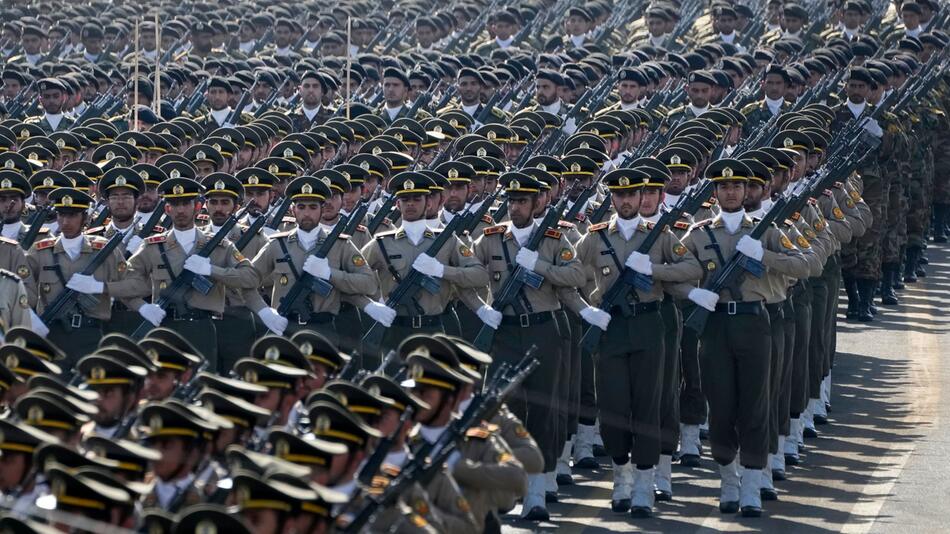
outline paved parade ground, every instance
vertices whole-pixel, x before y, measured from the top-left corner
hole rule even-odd
[[[946,457],[950,444],[950,411],[944,386],[950,379],[950,312],[950,252],[930,246],[928,277],[902,291],[900,306],[880,309],[874,323],[844,323],[844,307],[840,309],[838,345],[829,425],[819,427],[819,438],[807,440],[802,465],[789,469],[789,480],[776,483],[780,501],[767,503],[761,519],[744,519],[736,515],[721,515],[718,510],[718,471],[706,448],[702,468],[689,470],[673,464],[673,503],[657,503],[655,518],[635,521],[624,514],[613,514],[609,508],[611,472],[608,458],[600,458],[602,469],[594,471],[574,470],[575,487],[561,487],[562,502],[548,506],[553,521],[541,524],[540,530],[563,532],[717,532],[721,531],[891,533],[946,532],[950,509],[946,504],[950,489],[950,466]],[[518,508],[508,515],[505,532],[529,532],[531,525],[516,520]]]

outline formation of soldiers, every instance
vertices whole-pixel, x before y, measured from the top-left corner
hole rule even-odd
[[[948,7],[935,0],[896,1],[566,0],[160,2],[1,1],[0,214],[0,388],[4,412],[0,420],[0,528],[12,531],[273,532],[383,531],[500,532],[502,515],[520,505],[525,520],[544,521],[561,488],[609,458],[613,511],[641,518],[666,511],[655,503],[674,499],[673,464],[686,471],[714,460],[720,471],[719,511],[756,518],[807,455],[806,441],[828,424],[839,292],[847,293],[847,320],[866,322],[900,302],[899,291],[925,274],[927,245],[946,242],[950,215],[950,89]]]

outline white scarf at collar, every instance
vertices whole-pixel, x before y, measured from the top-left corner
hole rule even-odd
[[[614,219],[625,240],[629,241],[642,221],[639,215],[631,219],[624,219],[618,216]]]

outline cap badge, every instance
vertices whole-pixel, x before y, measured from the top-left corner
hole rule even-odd
[[[618,183],[621,186],[629,186],[630,182],[629,178],[628,178],[624,176],[624,177],[619,178]]]
[[[178,169],[174,169],[170,171],[169,176],[170,178],[175,179],[176,179],[181,177],[181,173]]]
[[[34,152],[30,152],[28,155],[28,159],[35,160],[39,160],[39,156],[38,153]]]
[[[784,148],[790,148],[794,146],[794,142],[791,138],[787,137],[783,139],[783,144]]]
[[[319,435],[320,434],[325,434],[327,430],[329,430],[331,426],[331,421],[329,416],[321,414],[316,419],[314,425],[314,433]]]
[[[252,175],[248,177],[248,184],[251,185],[258,185],[259,183],[259,177],[256,175]]]
[[[144,179],[142,180],[147,180],[149,177],[148,171],[142,170],[139,172],[139,176]]]
[[[331,186],[332,182],[330,178],[325,176],[321,178],[320,179],[321,182],[329,187]]]
[[[411,190],[415,189],[415,185],[413,181],[411,180],[406,180],[403,184],[403,190]]]
[[[305,355],[312,355],[313,353],[313,349],[312,345],[308,342],[305,342],[299,346],[301,352]]]
[[[268,166],[268,171],[271,173],[275,174],[279,172],[279,166],[276,164],[272,164]]]
[[[492,131],[488,131],[486,136],[488,140],[493,141],[497,138],[497,136],[496,132]]]
[[[0,188],[7,189],[11,188],[12,184],[11,180],[7,179],[3,179],[0,183]]]
[[[73,199],[70,195],[66,195],[62,198],[62,202],[63,206],[72,206],[73,204]]]
[[[206,153],[203,151],[199,150],[196,154],[196,160],[202,160],[206,159]]]
[[[677,165],[681,164],[681,160],[680,156],[676,155],[675,155],[670,158],[670,163],[673,165]]]
[[[121,176],[117,178],[115,182],[115,186],[125,186],[127,185],[127,181],[125,177]]]
[[[441,126],[439,125],[435,125],[432,130],[433,132],[441,134],[442,132],[443,131]]]
[[[409,377],[414,380],[417,380],[423,377],[424,373],[424,370],[421,365],[415,364],[410,367],[409,372]]]
[[[104,368],[100,366],[96,366],[91,369],[90,374],[90,378],[93,380],[102,380],[106,377],[106,372]]]
[[[105,156],[106,161],[110,161],[115,158],[116,154],[112,151],[108,151]],[[34,159],[36,158],[32,158],[30,159]]]
[[[457,169],[452,168],[454,169],[449,169],[447,176],[448,179],[457,179],[459,175]]]
[[[301,193],[307,195],[312,194],[313,190],[313,188],[311,184],[304,184],[301,188]]]
[[[294,151],[290,148],[285,148],[283,152],[283,157],[288,158],[290,158],[294,156]]]
[[[588,142],[585,141],[580,144],[580,148],[588,149],[590,146]]]
[[[570,168],[571,172],[580,172],[582,168],[580,164],[575,162],[576,163],[572,163]]]
[[[248,369],[244,374],[244,381],[251,383],[258,383],[258,374],[253,370]]]
[[[509,190],[520,190],[521,186],[520,182],[516,180],[512,180],[509,185]]]
[[[215,182],[214,187],[216,190],[224,190],[225,188],[225,183],[221,180],[219,180]]]
[[[13,169],[15,168],[15,164],[13,160],[8,160],[4,162],[4,168],[9,169]]]
[[[726,167],[722,170],[722,174],[723,178],[732,178],[734,175],[734,171],[730,167]]]
[[[33,406],[28,409],[27,415],[27,419],[28,423],[36,423],[40,421],[44,418],[44,414],[43,409],[39,406]]]
[[[476,154],[479,157],[483,157],[487,156],[487,150],[483,147],[477,149]]]
[[[359,164],[359,166],[364,170],[368,170],[370,169],[370,165],[368,161],[364,161]]]
[[[10,354],[6,359],[5,363],[8,368],[13,369],[19,367],[19,361],[17,356]]]
[[[280,350],[275,346],[269,346],[265,351],[265,360],[272,361],[277,361],[280,357]]]
[[[66,145],[65,140],[62,138],[60,138],[56,140],[55,143],[58,148],[64,148]]]
[[[184,187],[181,185],[175,185],[173,188],[173,194],[176,195],[180,195],[184,193]]]

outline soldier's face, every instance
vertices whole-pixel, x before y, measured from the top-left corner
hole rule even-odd
[[[744,201],[744,208],[749,211],[757,210],[761,205],[763,198],[765,197],[766,189],[763,185],[757,182],[751,182],[751,180],[746,189],[746,197]]]
[[[163,400],[170,397],[178,383],[178,374],[170,370],[161,369],[154,373],[151,373],[147,376],[144,387],[144,396],[149,400]]]
[[[97,386],[95,389],[99,396],[96,402],[99,412],[94,416],[94,420],[98,423],[106,425],[111,425],[120,420],[124,414],[128,405],[128,396],[124,386],[112,385],[108,386]]]
[[[784,19],[784,25],[786,30],[792,33],[795,33],[801,30],[804,24],[804,22],[801,18],[792,16],[785,15],[783,21]]]
[[[109,192],[106,198],[107,203],[110,209],[111,215],[114,219],[120,222],[128,221],[135,214],[135,196],[131,191],[125,188],[119,188]]]
[[[451,212],[456,213],[463,209],[467,197],[468,189],[468,185],[463,183],[450,182],[450,185],[445,189],[444,194],[445,198],[444,203],[445,209]]]
[[[407,87],[402,81],[396,78],[386,77],[383,81],[383,87],[384,99],[391,104],[401,104],[405,101],[407,93]]]
[[[720,16],[715,19],[717,29],[722,33],[728,35],[732,33],[735,29],[737,22],[736,18],[731,16]]]
[[[494,24],[493,28],[496,36],[501,40],[505,40],[512,36],[516,32],[517,26],[510,24],[512,23],[499,21]]]
[[[30,455],[22,453],[6,451],[0,458],[0,491],[8,492],[14,489],[20,484],[29,468],[30,461]]]
[[[403,219],[408,222],[412,222],[422,219],[425,215],[427,200],[428,195],[416,194],[410,194],[408,195],[400,195],[397,200],[397,205],[400,210]]]
[[[219,110],[225,108],[228,104],[231,95],[229,91],[224,88],[215,86],[208,89],[206,93],[206,98],[211,109],[214,110]]]
[[[443,196],[441,192],[435,192],[427,196],[426,207],[426,219],[433,219],[437,217],[442,205],[442,200]]]
[[[763,89],[766,96],[771,99],[776,100],[783,98],[786,92],[787,86],[784,78],[778,74],[767,74],[763,83]]]
[[[275,29],[274,34],[275,46],[282,48],[289,46],[291,44],[292,34],[291,28],[285,25],[280,25]]]
[[[852,103],[859,104],[866,100],[870,91],[870,86],[866,83],[862,81],[852,79],[847,82],[846,91],[848,98]]]
[[[635,190],[618,190],[613,192],[611,196],[611,200],[619,216],[624,219],[631,219],[636,216],[639,212],[641,200],[641,195],[639,189]]]
[[[591,23],[582,17],[574,15],[571,15],[565,22],[565,30],[569,36],[574,36],[586,34],[590,29]]]
[[[654,37],[659,37],[665,34],[666,30],[666,24],[664,20],[658,17],[648,17],[647,21],[647,25],[649,33]]]
[[[213,224],[217,226],[221,226],[235,210],[236,206],[234,198],[230,196],[216,195],[208,197],[207,207],[210,218]]]
[[[198,450],[186,443],[184,439],[172,437],[167,437],[154,440],[153,446],[155,450],[161,454],[161,458],[154,464],[154,472],[157,477],[164,481],[170,480],[182,471],[182,466],[189,461],[189,457],[193,455],[197,457],[199,454]]]
[[[45,111],[50,114],[57,114],[61,112],[65,101],[65,96],[64,92],[58,89],[49,89],[41,92],[40,97],[40,103]]]
[[[322,218],[323,207],[323,203],[316,201],[302,201],[293,203],[293,212],[299,228],[304,231],[310,231],[317,227]]]
[[[19,194],[13,193],[0,193],[0,216],[5,224],[9,224],[17,222],[20,218],[24,205],[24,200]]]
[[[522,195],[510,196],[509,194],[508,209],[510,218],[513,224],[518,228],[525,228],[533,222],[533,217],[536,205],[538,204],[537,197],[530,195]]]
[[[666,187],[666,191],[674,195],[682,194],[689,183],[689,172],[685,169],[675,169],[671,171],[671,178]]]
[[[57,212],[57,219],[60,230],[64,237],[69,238],[74,238],[81,234],[85,222],[86,212],[79,210],[71,210],[68,212]]]
[[[742,208],[746,195],[746,183],[739,181],[725,181],[717,184],[715,190],[716,197],[723,211],[731,213],[737,211]]]
[[[179,230],[186,230],[191,229],[194,225],[194,220],[197,213],[199,204],[195,201],[190,199],[169,199],[165,209],[167,214],[171,216],[174,227]]]
[[[648,217],[652,216],[656,214],[663,199],[664,194],[662,189],[658,187],[646,187],[641,192],[641,198],[639,211],[640,215]]]
[[[619,82],[618,87],[618,93],[621,100],[624,104],[630,104],[640,99],[642,94],[642,86],[633,81],[625,81],[627,80]]]
[[[23,87],[18,80],[10,78],[6,78],[2,80],[3,82],[3,96],[8,99],[14,97],[21,91]]]
[[[473,77],[469,76],[464,76],[459,78],[457,86],[460,99],[468,105],[470,105],[478,100],[483,85]]]
[[[32,34],[27,34],[20,38],[24,53],[29,54],[35,54],[39,53],[44,43],[44,39],[39,36]]]
[[[343,198],[342,193],[334,192],[328,200],[324,203],[322,211],[322,220],[324,221],[331,222],[336,220],[343,204]]]
[[[157,187],[154,185],[148,184],[145,190],[139,197],[137,201],[137,210],[141,212],[146,213],[153,211],[157,205],[158,199]]]
[[[347,212],[351,212],[355,209],[356,205],[359,200],[361,196],[361,188],[357,187],[353,187],[343,195],[343,207]]]
[[[706,107],[709,104],[712,92],[712,87],[710,84],[699,82],[695,82],[688,84],[687,89],[688,98],[693,105],[700,108]]]
[[[557,100],[558,96],[558,87],[552,81],[545,79],[539,79],[536,83],[536,89],[535,96],[538,103],[545,106],[554,104]]]

